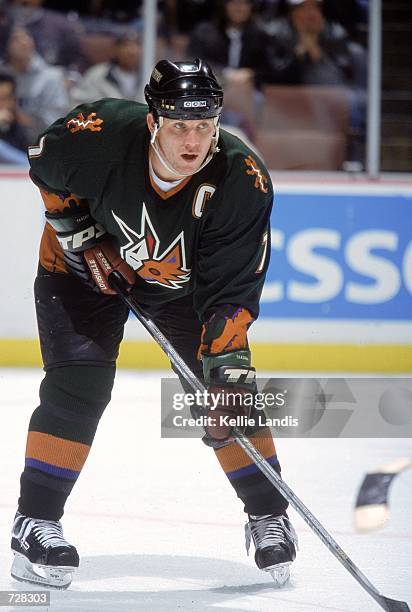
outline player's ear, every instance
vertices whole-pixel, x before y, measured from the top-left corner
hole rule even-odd
[[[146,118],[147,120],[147,125],[150,132],[152,134],[155,129],[155,121],[152,113],[148,113]]]

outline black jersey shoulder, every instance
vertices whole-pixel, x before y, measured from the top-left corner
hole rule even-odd
[[[133,101],[108,98],[77,106],[56,124],[52,125],[46,133],[46,138],[55,134],[59,139],[65,158],[90,158],[100,159],[104,156],[108,156],[110,160],[117,158],[123,159],[127,153],[129,143],[147,132],[146,122],[147,106]]]
[[[247,189],[251,184],[255,185],[255,179],[259,179],[259,186],[262,193],[267,193],[273,197],[273,188],[269,172],[259,155],[254,151],[244,142],[240,138],[226,130],[222,129],[220,133],[219,145],[226,158],[227,168],[228,175],[234,175],[235,179]]]
[[[215,155],[221,165],[226,170],[218,190],[224,200],[230,200],[233,206],[240,208],[240,212],[250,211],[250,208],[267,208],[272,206],[273,198],[273,188],[269,172],[260,157],[238,137],[223,129],[220,133],[219,144],[219,152]]]
[[[75,189],[82,188],[84,180],[92,187],[89,196],[97,192],[105,177],[113,165],[120,163],[140,163],[135,154],[137,148],[149,134],[146,123],[147,106],[131,101],[109,98],[77,106],[64,117],[57,120],[41,135],[38,147],[30,147],[29,152],[32,179],[40,186],[46,186],[53,190],[68,190],[77,193]],[[74,177],[83,177],[83,181],[74,180]]]

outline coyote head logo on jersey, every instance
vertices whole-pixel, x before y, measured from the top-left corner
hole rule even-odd
[[[120,255],[136,272],[146,282],[160,285],[172,289],[179,289],[182,284],[190,280],[190,269],[186,268],[186,261],[183,230],[160,255],[160,241],[155,231],[144,203],[143,203],[140,234],[136,232],[127,226],[125,222],[112,211],[114,218],[128,242],[120,248]]]

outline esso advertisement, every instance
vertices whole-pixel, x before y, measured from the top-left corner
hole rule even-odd
[[[276,195],[272,214],[271,257],[261,304],[261,317],[324,318],[403,320],[412,320],[412,196],[331,195],[323,194],[316,195],[280,193]]]

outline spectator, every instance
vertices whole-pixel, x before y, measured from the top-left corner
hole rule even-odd
[[[89,69],[71,90],[71,99],[74,104],[89,102],[108,97],[117,98],[123,98],[131,100],[142,100],[142,85],[140,67],[142,50],[139,34],[134,31],[128,31],[116,40],[114,56],[113,61],[97,64]]]
[[[273,83],[319,85],[346,85],[364,88],[366,84],[366,63],[365,54],[361,47],[351,41],[343,27],[336,23],[325,19],[322,10],[322,0],[287,0],[288,11],[286,16],[275,20],[266,26],[266,32],[270,37],[269,52],[267,60],[270,76],[268,80]]]
[[[323,13],[326,20],[337,22],[342,25],[352,40],[358,40],[362,31],[362,38],[364,30],[363,25],[367,22],[368,16],[368,6],[369,0],[323,0]],[[268,20],[285,15],[288,11],[287,0],[261,0],[260,4],[266,5],[275,3],[277,6],[277,16],[272,10],[272,15],[268,14]]]
[[[200,23],[194,30],[188,45],[188,55],[201,57],[208,61],[218,73],[223,73],[225,80],[237,83],[252,81],[257,86],[261,83],[264,55],[264,44],[262,31],[256,25],[253,18],[253,0],[224,0],[219,6],[216,20]]]
[[[367,71],[366,53],[362,46],[352,41],[342,26],[324,18],[322,0],[286,0],[287,14],[267,25],[266,31],[270,38],[270,42],[267,47],[269,53],[267,58],[268,76],[267,82],[278,84],[305,85],[334,85],[346,87],[350,113],[350,129],[348,147],[348,161],[355,162],[360,170],[364,160],[364,146],[366,126],[366,92]]]
[[[19,122],[16,97],[16,86],[14,78],[11,73],[4,70],[0,70],[0,163],[10,163],[24,165],[28,164],[25,152],[29,143],[25,129]]]
[[[26,127],[31,142],[36,142],[38,133],[63,114],[67,112],[69,105],[68,97],[65,87],[62,72],[59,68],[48,65],[42,57],[36,53],[33,40],[26,30],[20,27],[12,29],[7,45],[6,54],[7,65],[16,78],[17,96],[21,112],[22,121]]]
[[[43,57],[48,64],[63,66],[72,70],[76,69],[82,71],[86,68],[87,64],[83,54],[80,41],[79,30],[63,15],[55,11],[50,10],[43,7],[44,0],[10,0],[10,12],[16,24],[26,29],[32,37],[35,43],[37,52]]]

